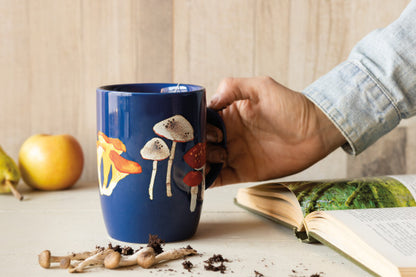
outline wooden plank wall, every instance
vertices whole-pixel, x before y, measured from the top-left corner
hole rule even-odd
[[[53,134],[68,133],[74,135],[82,144],[86,161],[82,180],[96,180],[96,141],[95,88],[101,85],[114,83],[135,82],[170,81],[172,77],[172,5],[171,1],[121,0],[36,0],[0,0],[0,81],[2,85],[0,103],[0,144],[16,159],[20,146],[26,138],[35,133],[49,133]]]
[[[69,133],[78,138],[83,147],[86,159],[86,166],[82,177],[84,181],[96,180],[95,127],[95,87],[105,84],[128,82],[147,82],[168,81],[197,83],[206,86],[209,99],[222,78],[229,76],[247,77],[258,75],[268,75],[295,90],[300,90],[346,58],[353,45],[366,34],[372,30],[386,25],[396,18],[410,0],[209,0],[122,0],[0,0],[0,81],[2,88],[0,94],[0,144],[15,159],[21,144],[28,136],[37,133]],[[341,150],[336,152],[298,177],[342,177],[348,174],[350,159]],[[408,134],[416,133],[416,124],[408,123],[405,127]]]

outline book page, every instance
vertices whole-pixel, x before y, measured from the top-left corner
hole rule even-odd
[[[416,207],[406,207],[404,208],[392,208],[378,209],[358,210],[326,211],[349,228],[371,247],[381,254],[398,267],[416,267]]]
[[[403,184],[410,192],[415,200],[416,198],[416,175],[392,175],[394,176],[389,176],[397,180]]]
[[[261,185],[261,186],[239,189],[235,199],[236,203],[240,206],[256,211],[256,212],[268,217],[287,224],[298,229],[302,227],[303,216],[296,200],[292,193],[282,186],[279,187],[275,186],[265,186]]]

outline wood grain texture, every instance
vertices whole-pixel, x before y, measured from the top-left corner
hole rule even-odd
[[[36,0],[0,0],[0,80],[3,85],[0,94],[0,143],[12,157],[17,158],[18,149],[25,139],[34,133],[70,133],[79,139],[84,150],[86,161],[82,180],[96,180],[95,128],[95,88],[109,83],[166,81],[197,83],[205,86],[210,99],[222,78],[230,76],[247,77],[258,75],[268,75],[295,90],[301,90],[347,57],[348,53],[356,42],[373,29],[385,26],[397,18],[409,0],[228,0],[176,0],[172,1],[154,0]],[[344,176],[347,171],[347,156],[341,151],[337,151],[326,159],[300,175],[305,177],[329,174]],[[407,125],[409,135],[413,134],[416,124]]]
[[[0,20],[0,80],[3,85],[0,102],[0,143],[12,157],[16,159],[20,146],[26,138],[35,133],[48,133],[52,134],[67,133],[71,134],[79,140],[83,148],[86,162],[82,180],[96,180],[96,126],[95,89],[99,86],[112,83],[135,82],[168,81],[172,80],[172,3],[168,1],[146,0],[135,1],[99,0],[78,1],[68,0],[50,0],[28,1],[1,0],[0,5],[1,16]]]
[[[253,9],[255,4],[255,0],[234,0],[224,1],[220,0],[206,1],[178,0],[174,2],[174,51],[173,78],[175,82],[188,82],[200,84],[206,87],[210,96],[215,90],[216,86],[221,79],[228,76],[253,76],[254,35],[255,19]]]
[[[407,139],[407,127],[398,127],[383,137],[383,138],[376,142],[358,156],[354,157],[348,157],[348,171],[347,173],[349,177],[378,176],[387,175],[399,175],[407,173]]]
[[[300,0],[208,1],[179,0],[174,2],[174,80],[180,82],[199,82],[207,87],[209,97],[213,94],[221,79],[228,76],[241,77],[257,75],[267,75],[296,90],[300,90],[327,72],[347,57],[352,48],[364,35],[377,28],[383,27],[396,19],[409,1],[405,0],[396,1],[376,0],[355,1],[335,0]]]

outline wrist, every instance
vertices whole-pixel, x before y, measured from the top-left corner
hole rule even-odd
[[[340,130],[332,120],[318,107],[314,103],[314,107],[319,125],[319,136],[321,136],[321,140],[324,146],[328,153],[343,145],[347,143],[346,139]]]

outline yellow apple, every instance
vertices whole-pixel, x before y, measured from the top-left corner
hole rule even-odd
[[[82,172],[84,162],[84,158],[81,146],[73,136],[65,134],[63,135],[52,135],[38,134],[30,137],[24,142],[19,151],[19,167],[21,176],[25,183],[34,188],[42,190],[59,190],[68,188],[74,185],[79,178]]]

